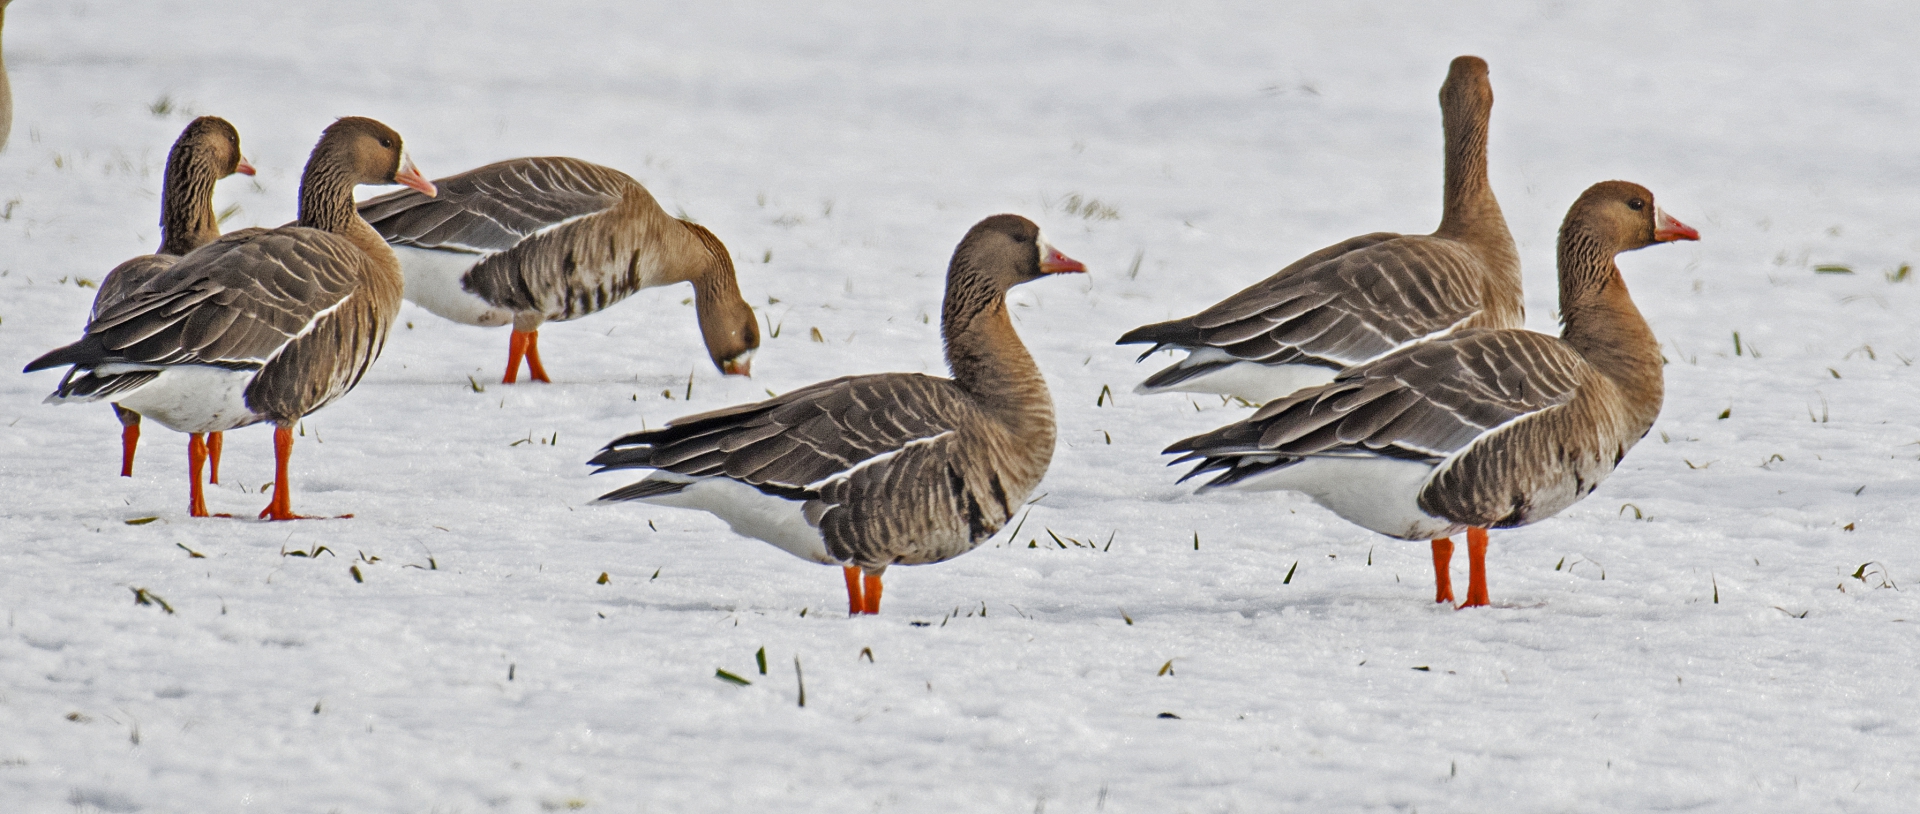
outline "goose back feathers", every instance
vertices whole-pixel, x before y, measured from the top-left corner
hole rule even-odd
[[[1187,358],[1150,376],[1136,389],[1140,392],[1185,391],[1221,393],[1263,402],[1331,379],[1340,369],[1373,359],[1404,345],[1464,328],[1516,328],[1524,323],[1518,255],[1487,178],[1487,129],[1493,100],[1485,63],[1475,56],[1455,59],[1440,94],[1445,136],[1445,193],[1441,226],[1432,235],[1368,234],[1311,253],[1264,280],[1191,317],[1145,326],[1122,335],[1119,344],[1150,344],[1142,359],[1160,349],[1187,350]]]
[[[697,316],[713,363],[725,372],[742,372],[760,340],[755,317],[739,293],[730,253],[707,228],[669,216],[642,185],[617,170],[570,158],[540,157],[499,162],[439,180],[437,198],[402,190],[361,203],[361,213],[400,253],[409,299],[439,315],[466,324],[489,326],[512,324],[521,332],[535,331],[543,322],[573,320],[606,308],[643,288],[689,281],[695,286]]]
[[[950,265],[942,324],[953,379],[898,373],[848,377],[817,384],[765,401],[679,419],[665,427],[618,438],[591,461],[601,469],[651,468],[658,471],[638,483],[607,493],[602,501],[637,500],[704,509],[728,521],[737,532],[769,541],[807,560],[855,565],[876,576],[889,565],[939,562],[969,551],[1001,528],[1036,486],[1050,463],[1055,437],[1052,404],[1038,370],[1013,331],[1004,302],[1008,287],[1047,275],[1085,269],[1047,245],[1029,220],[1004,214],[980,222],[961,242]]]

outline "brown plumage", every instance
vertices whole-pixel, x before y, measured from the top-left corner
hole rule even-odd
[[[1484,570],[1485,529],[1518,527],[1550,517],[1593,491],[1651,426],[1661,407],[1663,388],[1658,344],[1629,296],[1613,256],[1660,242],[1697,239],[1697,233],[1662,213],[1644,187],[1616,180],[1591,186],[1570,209],[1559,235],[1559,268],[1563,332],[1559,338],[1517,329],[1470,329],[1410,347],[1344,372],[1333,382],[1269,403],[1249,419],[1175,444],[1166,450],[1200,462],[1188,476],[1219,472],[1204,488],[1282,489],[1305,492],[1349,521],[1400,539],[1434,538],[1438,600],[1452,600],[1446,565],[1454,532],[1469,531],[1472,576],[1466,606],[1487,604]]]
[[[1008,288],[1049,274],[1085,271],[1084,266],[1051,248],[1026,218],[1000,214],[977,223],[956,248],[948,273],[942,328],[952,379],[899,373],[847,377],[805,387],[770,400],[678,419],[665,427],[618,438],[590,462],[602,469],[650,468],[659,470],[637,483],[601,496],[606,501],[637,500],[706,510],[726,519],[736,532],[769,542],[805,559],[846,566],[851,611],[872,613],[878,610],[881,575],[889,565],[941,562],[971,550],[999,530],[1038,484],[1050,461],[1055,439],[1054,413],[1043,378],[1011,325],[1004,297]]]
[[[220,237],[219,219],[211,204],[215,182],[236,173],[252,176],[256,170],[242,157],[237,130],[226,120],[213,116],[202,116],[189,123],[171,148],[163,182],[161,204],[161,245],[156,253],[133,258],[110,270],[101,281],[91,310],[90,323],[104,311],[114,307],[175,264],[179,257]],[[141,424],[139,413],[114,403],[114,410],[122,426],[122,476],[130,477]],[[213,433],[206,441],[211,483],[218,484],[221,433]],[[118,384],[126,388],[136,383],[129,377]]]
[[[3,53],[0,53],[0,150],[4,150],[8,143],[13,115],[13,108],[10,84],[6,71]],[[11,0],[0,0],[0,32],[3,32],[5,11]]]
[[[309,159],[301,184],[300,217],[295,226],[237,231],[190,253],[133,293],[97,313],[81,341],[45,354],[27,367],[28,371],[64,365],[74,366],[50,400],[93,399],[106,394],[173,429],[197,435],[270,421],[277,425],[275,496],[261,517],[292,520],[288,471],[293,423],[350,391],[376,358],[399,305],[403,285],[397,264],[383,240],[355,212],[351,193],[354,185],[402,183],[427,191],[433,188],[404,157],[400,136],[377,121],[356,117],[340,119],[326,130]],[[190,512],[198,517],[206,514],[195,467]]]
[[[641,184],[617,170],[562,156],[507,160],[436,181],[441,193],[435,198],[403,190],[360,203],[361,214],[397,249],[407,280],[407,299],[447,319],[479,326],[514,325],[506,383],[515,382],[523,355],[535,380],[549,381],[538,354],[537,331],[543,322],[573,320],[607,308],[642,288],[691,282],[700,329],[713,364],[724,373],[746,375],[759,340],[756,317],[739,292],[729,251],[707,228],[669,216]]]
[[[1140,392],[1195,391],[1264,401],[1331,380],[1340,369],[1373,359],[1407,344],[1463,328],[1519,328],[1524,322],[1519,259],[1487,175],[1487,133],[1493,97],[1484,60],[1464,55],[1454,60],[1440,94],[1445,140],[1445,195],[1441,225],[1432,235],[1368,234],[1313,252],[1270,277],[1193,316],[1137,328],[1120,337],[1119,344],[1151,343],[1142,358],[1164,348],[1188,351],[1186,359],[1150,376],[1136,389]]]

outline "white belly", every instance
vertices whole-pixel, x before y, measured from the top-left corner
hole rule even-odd
[[[1435,471],[1435,467],[1426,463],[1387,458],[1353,457],[1314,457],[1222,488],[1246,491],[1266,491],[1281,490],[1301,492],[1348,521],[1388,536],[1412,540],[1442,538],[1465,530],[1467,526],[1426,513],[1418,506],[1418,496]]]
[[[234,370],[204,365],[184,365],[165,368],[150,382],[116,399],[116,403],[178,432],[189,433],[221,432],[257,423],[265,418],[249,409],[244,400],[245,389],[254,377],[256,371]],[[148,368],[133,366],[102,365],[98,370],[105,374]]]
[[[1135,393],[1188,392],[1236,396],[1255,403],[1264,403],[1293,393],[1301,389],[1331,382],[1337,373],[1334,369],[1316,365],[1268,365],[1242,361],[1221,366],[1169,386],[1152,388],[1143,384],[1135,388]],[[1179,364],[1189,366],[1224,360],[1231,357],[1218,348],[1203,348],[1193,352]]]
[[[767,542],[799,558],[823,564],[840,564],[828,552],[820,531],[808,522],[803,514],[804,503],[766,494],[745,484],[725,478],[703,478],[695,480],[680,492],[641,499],[646,503],[705,511],[725,521],[735,533]],[[686,480],[663,472],[652,475],[649,479]]]
[[[405,279],[404,298],[439,316],[463,324],[487,327],[506,325],[513,321],[513,311],[492,304],[462,288],[462,278],[482,257],[476,254],[422,249],[406,246],[393,246]]]

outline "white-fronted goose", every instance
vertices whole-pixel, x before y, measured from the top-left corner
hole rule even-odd
[[[1487,136],[1493,97],[1484,60],[1466,55],[1455,59],[1440,93],[1445,144],[1443,221],[1432,235],[1367,234],[1315,251],[1266,279],[1190,317],[1136,328],[1121,337],[1119,344],[1151,343],[1141,360],[1162,348],[1188,351],[1185,359],[1149,377],[1135,389],[1141,393],[1180,391],[1213,393],[1262,402],[1329,381],[1343,368],[1372,359],[1413,342],[1469,327],[1518,328],[1524,324],[1520,263],[1510,234],[1487,178]]]
[[[399,307],[403,282],[390,248],[355,212],[352,191],[357,184],[404,184],[430,194],[433,187],[404,156],[400,135],[373,119],[349,117],[329,125],[312,152],[302,178],[298,225],[237,231],[190,253],[138,291],[95,315],[83,340],[47,353],[27,366],[27,371],[73,365],[50,401],[92,400],[107,396],[177,431],[198,436],[268,421],[275,423],[276,475],[273,500],[259,516],[275,520],[293,519],[288,470],[295,422],[351,390],[378,355]],[[191,466],[190,514],[207,516],[196,459]]]
[[[760,338],[753,310],[740,296],[729,251],[707,228],[669,216],[642,185],[619,171],[568,157],[535,157],[499,162],[436,181],[437,198],[402,190],[361,203],[360,212],[394,247],[406,277],[406,298],[441,317],[475,326],[513,325],[504,383],[514,383],[523,357],[533,380],[549,382],[538,352],[538,328],[545,322],[577,319],[613,305],[642,288],[692,282],[699,325],[713,364],[725,374],[747,375]]]
[[[180,257],[219,238],[219,220],[211,204],[216,181],[234,174],[255,175],[255,170],[242,156],[237,131],[228,121],[214,116],[202,116],[189,123],[171,148],[163,182],[161,202],[161,244],[156,254],[135,257],[110,270],[100,283],[91,311],[90,321],[128,297],[176,263]],[[122,427],[122,476],[130,477],[140,432],[140,413],[112,404]],[[222,433],[214,432],[205,439],[210,483],[218,484]]]
[[[1270,403],[1247,420],[1177,443],[1166,451],[1202,461],[1186,477],[1220,471],[1204,488],[1301,491],[1350,522],[1399,539],[1432,539],[1438,602],[1453,600],[1448,566],[1453,548],[1449,535],[1468,532],[1471,580],[1463,607],[1488,605],[1485,570],[1486,528],[1513,528],[1544,520],[1591,493],[1653,424],[1663,398],[1661,358],[1655,338],[1629,296],[1613,256],[1660,242],[1698,239],[1698,233],[1661,212],[1649,191],[1635,184],[1612,180],[1589,187],[1569,210],[1559,235],[1558,254],[1562,334],[1559,338],[1519,329],[1471,329],[1406,348],[1342,373],[1335,381]]]
[[[617,438],[590,462],[602,469],[654,468],[646,479],[602,496],[603,501],[635,500],[707,511],[726,521],[736,533],[768,542],[806,560],[843,566],[851,613],[878,613],[882,575],[889,565],[937,563],[968,552],[997,532],[1037,485],[1049,465],[1055,441],[1054,412],[1044,380],[1010,322],[1004,295],[1011,287],[1051,274],[1086,271],[1084,266],[1052,248],[1028,219],[1000,214],[974,225],[955,250],[948,273],[941,325],[952,379],[901,373],[855,376],[823,382],[762,402],[681,418],[664,427]]]
[[[13,109],[10,85],[5,66],[3,51],[0,51],[0,150],[4,150],[9,140]],[[11,0],[0,0],[0,34],[3,34],[5,10]]]

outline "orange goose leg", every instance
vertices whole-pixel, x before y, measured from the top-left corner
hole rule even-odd
[[[290,495],[289,464],[294,441],[292,427],[281,425],[275,428],[276,475],[272,500],[260,513],[258,517],[272,521],[307,519],[314,518],[293,513],[290,506]],[[351,514],[336,516],[341,519],[352,518]]]
[[[223,432],[218,432],[208,433],[206,444],[209,466],[209,483],[216,485],[220,483],[219,477],[221,452],[223,447]]]
[[[525,356],[530,379],[545,383],[550,383],[550,379],[544,369],[539,356],[537,344],[538,334],[538,330],[527,332],[525,343]]]
[[[1487,585],[1485,557],[1488,544],[1487,532],[1484,528],[1472,527],[1468,531],[1468,549],[1470,568],[1470,580],[1466,601],[1459,607],[1484,607],[1490,604]]]
[[[1452,603],[1455,598],[1451,587],[1450,570],[1450,561],[1455,547],[1450,538],[1432,539],[1432,553],[1436,582],[1436,603]]]
[[[191,517],[206,517],[210,516],[205,504],[201,478],[202,469],[207,459],[207,448],[202,433],[192,433],[189,440],[190,511]]]
[[[861,570],[856,566],[844,566],[843,570],[849,603],[849,617],[862,613],[865,607],[864,603],[861,579]]]
[[[502,380],[502,384],[512,384],[517,382],[519,368],[525,353],[527,335],[515,329],[510,336],[509,361]]]
[[[131,477],[134,459],[140,432],[141,417],[138,413],[121,407],[116,404],[113,406],[116,416],[123,425],[122,438],[122,468],[120,473],[121,477]]]
[[[864,575],[864,606],[863,613],[871,615],[878,615],[882,594],[882,580],[879,575]]]

